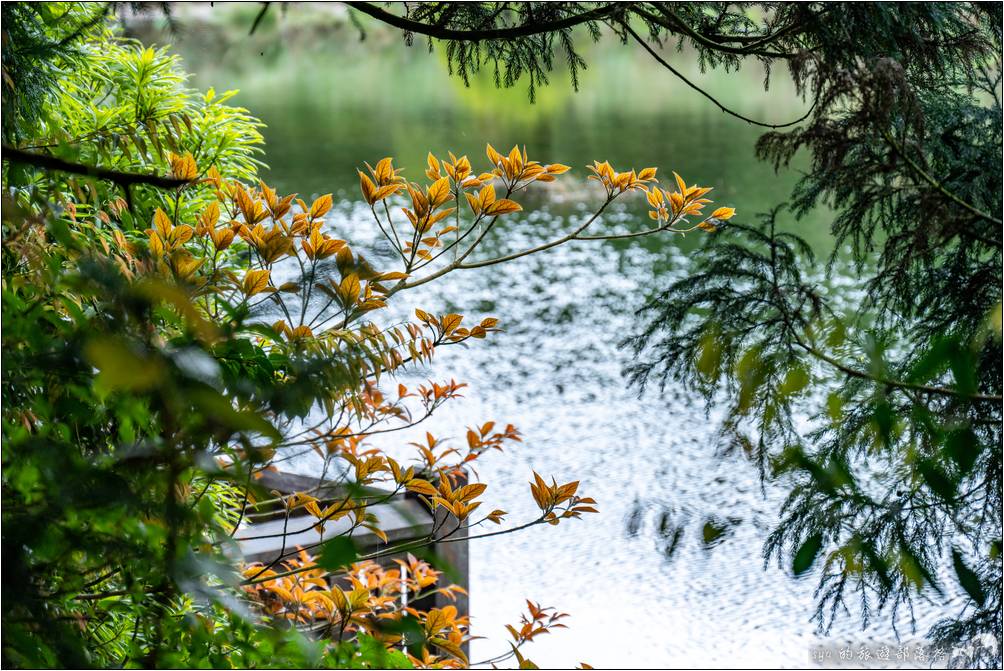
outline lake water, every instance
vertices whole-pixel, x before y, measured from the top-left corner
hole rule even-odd
[[[653,293],[686,274],[700,239],[652,238],[631,244],[575,243],[502,266],[462,271],[398,297],[397,316],[414,309],[500,317],[505,332],[468,349],[444,348],[426,375],[469,382],[467,397],[444,408],[419,429],[463,441],[464,426],[491,420],[516,424],[525,442],[479,462],[480,477],[491,483],[484,505],[508,510],[512,521],[531,519],[536,511],[526,483],[532,469],[562,481],[581,479],[580,493],[598,499],[600,515],[471,544],[471,610],[474,634],[472,662],[507,650],[504,623],[516,621],[525,597],[569,613],[568,629],[539,639],[526,651],[540,666],[572,666],[583,660],[597,667],[740,666],[805,666],[816,642],[895,641],[887,616],[863,633],[855,616],[842,618],[823,640],[812,623],[814,576],[794,581],[782,567],[764,566],[761,544],[774,523],[783,491],[769,485],[764,495],[752,465],[716,450],[717,412],[671,386],[639,396],[621,374],[633,355],[617,343],[635,329],[635,312]],[[713,186],[716,203],[737,207],[743,220],[784,200],[798,176],[794,169],[778,175],[752,157],[758,130],[724,115],[635,49],[608,39],[583,51],[589,65],[575,94],[561,70],[530,107],[524,86],[498,92],[486,76],[468,88],[448,74],[444,57],[421,43],[406,49],[398,36],[366,24],[366,41],[337,13],[291,8],[285,17],[271,16],[251,39],[232,32],[249,27],[257,5],[226,16],[203,7],[174,40],[198,88],[241,89],[236,101],[266,122],[266,181],[283,193],[317,194],[333,191],[339,201],[330,219],[341,235],[387,269],[392,261],[359,199],[355,168],[389,155],[416,180],[424,171],[426,151],[466,153],[483,169],[486,141],[501,149],[524,143],[533,158],[573,165],[568,184],[531,199],[536,208],[510,220],[479,258],[537,243],[573,226],[597,197],[584,186],[585,163],[607,159],[617,168],[657,166],[665,177],[674,169],[690,182]],[[778,123],[799,117],[805,107],[780,78],[765,94],[759,70],[702,75],[687,54],[674,56],[686,72],[744,115]],[[788,224],[822,251],[831,248],[825,211]],[[649,221],[640,207],[618,208],[602,224],[611,229]],[[729,521],[729,532],[713,547],[705,546],[700,531],[708,518]],[[932,604],[918,608],[918,632],[923,633],[946,607]],[[911,639],[908,614],[902,614],[899,632]],[[312,473],[318,465],[304,459],[295,468]],[[675,528],[684,529],[674,552],[669,550]]]

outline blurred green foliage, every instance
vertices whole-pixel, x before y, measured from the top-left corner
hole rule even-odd
[[[194,185],[178,193],[137,184],[126,193],[113,183],[5,162],[3,177],[2,343],[3,463],[3,663],[12,667],[297,667],[407,668],[409,661],[378,644],[346,643],[337,648],[305,637],[294,628],[263,626],[238,596],[232,535],[248,473],[222,466],[210,449],[223,442],[243,467],[264,462],[279,431],[263,416],[303,416],[316,396],[316,382],[344,389],[343,363],[264,350],[248,333],[247,307],[226,305],[227,319],[210,326],[187,308],[189,297],[170,282],[138,281],[115,256],[140,239],[158,206],[189,218],[213,195],[211,186]],[[116,38],[107,5],[85,3],[3,3],[4,142],[81,164],[140,174],[170,174],[172,154],[191,153],[201,167],[215,166],[242,180],[256,175],[260,123],[222,96],[188,90],[176,57]]]
[[[129,173],[164,174],[171,172],[170,154],[191,154],[204,175],[210,165],[233,179],[252,180],[260,167],[261,123],[244,109],[226,104],[236,91],[202,93],[188,88],[179,58],[163,48],[155,50],[118,36],[108,3],[13,3],[5,5],[4,77],[6,82],[3,142],[29,152],[40,152],[71,162]],[[21,207],[30,207],[33,201],[61,202],[69,198],[80,204],[97,204],[100,192],[76,181],[51,181],[46,174],[23,167],[5,166],[4,183],[14,188]],[[142,211],[167,206],[167,195],[156,189],[138,184],[122,195]],[[199,197],[187,197],[180,215],[192,216],[212,192],[204,188]]]
[[[464,449],[446,448],[429,432],[407,465],[363,442],[369,435],[413,428],[467,386],[454,380],[382,390],[377,383],[401,368],[427,364],[437,347],[482,340],[499,330],[495,317],[462,327],[463,315],[413,311],[419,322],[380,324],[369,319],[392,295],[454,271],[482,239],[476,237],[457,260],[405,282],[447,248],[429,229],[455,210],[443,207],[470,185],[471,163],[454,157],[422,192],[402,179],[388,156],[360,184],[371,204],[404,190],[412,199],[412,240],[398,249],[403,271],[379,272],[325,223],[334,203],[330,192],[305,202],[255,181],[261,123],[220,96],[190,92],[175,56],[117,38],[107,11],[78,29],[94,12],[91,6],[65,2],[39,11],[22,6],[3,15],[21,41],[3,41],[6,91],[19,118],[4,143],[3,246],[3,661],[15,667],[302,667],[399,668],[465,665],[470,618],[453,604],[466,589],[438,582],[443,573],[410,553],[444,541],[467,541],[467,525],[502,524],[504,509],[473,520],[485,482],[465,483],[470,462],[520,436],[515,426],[488,421],[468,429]],[[537,517],[488,536],[596,513],[593,499],[576,495],[578,481],[548,484],[536,474]],[[267,490],[258,480],[278,464],[314,452],[323,460],[318,479],[296,491]],[[28,47],[56,76],[33,104],[17,104],[17,97],[38,95],[6,69]],[[392,542],[373,509],[403,505],[408,492],[431,511]],[[495,166],[511,183],[552,180],[568,166],[540,166],[515,149]],[[530,614],[511,633],[513,651],[553,628],[567,615],[527,601]],[[522,208],[474,178],[482,196],[470,229]],[[241,547],[280,537],[267,563],[246,564]],[[283,530],[275,534],[254,522],[284,515]],[[352,535],[371,539],[365,554],[356,550]],[[315,531],[319,540],[288,542],[288,538]]]

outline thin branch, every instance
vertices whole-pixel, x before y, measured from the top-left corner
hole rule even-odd
[[[707,48],[722,52],[740,55],[754,55],[763,57],[787,59],[794,58],[796,54],[790,53],[761,51],[757,50],[756,43],[740,47],[735,47],[715,42],[695,30],[668,8],[660,4],[656,8],[666,17],[667,21],[640,8],[635,8],[633,11],[640,16],[671,31],[679,30],[694,40]],[[799,24],[793,24],[783,29],[784,33],[799,27]],[[775,39],[781,35],[769,36]]]
[[[562,237],[540,245],[504,256],[471,263],[460,263],[455,266],[459,269],[472,269],[501,263],[546,250],[573,240],[596,220],[613,200],[615,195],[607,198],[603,204],[587,221],[572,232]]]
[[[256,16],[253,22],[249,32],[249,36],[251,36],[255,33],[261,22],[263,20],[269,9],[271,4],[270,2],[263,2],[262,7]]]
[[[989,214],[972,205],[950,191],[940,182],[928,173],[908,155],[906,151],[897,143],[889,132],[885,130],[884,135],[886,140],[892,147],[907,163],[916,174],[947,198],[976,216],[984,219],[1000,226],[1004,225],[1004,221]],[[1001,242],[994,240],[994,246],[1001,247]]]
[[[721,111],[750,124],[766,128],[777,129],[789,127],[799,124],[811,115],[816,106],[815,100],[805,114],[793,121],[782,124],[771,124],[758,121],[745,116],[726,107],[711,95],[693,83],[664,59],[625,22],[621,27],[630,35],[657,61],[682,81],[689,87],[696,91],[716,105]]]
[[[473,536],[453,538],[431,539],[424,538],[403,543],[399,545],[359,557],[356,561],[371,560],[433,544],[473,540],[512,533],[534,526],[545,523],[542,516],[534,520],[512,528]],[[320,568],[316,563],[299,567],[264,578],[260,578],[252,582],[246,580],[240,583],[240,586],[244,586],[266,582]]]
[[[936,387],[896,380],[878,377],[846,365],[812,346],[805,343],[792,332],[795,338],[795,343],[811,355],[832,366],[852,377],[871,381],[884,386],[913,390],[926,393],[978,401],[985,401],[1001,403],[1004,398],[1000,395],[976,394],[964,394],[956,390],[942,387]]]

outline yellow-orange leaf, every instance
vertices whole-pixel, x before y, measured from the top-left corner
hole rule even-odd
[[[502,158],[502,156],[493,148],[491,144],[487,144],[486,151],[487,156],[494,168],[498,166]]]
[[[406,484],[406,487],[409,491],[430,496],[435,496],[439,493],[432,484],[425,480],[421,479],[413,479]]]
[[[521,211],[522,207],[514,201],[507,199],[500,199],[492,203],[485,208],[485,213],[491,215],[500,215],[514,212]]]
[[[495,201],[495,192],[493,184],[488,184],[479,191],[478,199],[480,210],[484,210]]]
[[[481,495],[486,490],[487,485],[483,483],[473,483],[463,486],[455,491],[453,496],[454,500],[466,503]]]
[[[487,517],[487,519],[497,524],[501,524],[502,519],[507,513],[506,511],[498,509],[491,512]]]
[[[196,178],[198,174],[197,166],[191,154],[187,152],[183,156],[171,155],[171,168],[173,175],[179,179],[186,180],[192,180]]]
[[[150,238],[150,253],[156,256],[162,256],[166,250],[164,244],[164,240],[161,239],[161,236],[156,233],[151,233]]]
[[[374,170],[375,177],[380,184],[385,184],[391,181],[395,176],[395,171],[392,164],[393,159],[390,157],[385,157],[378,162]]]
[[[189,254],[184,254],[172,260],[177,276],[183,279],[188,279],[198,268],[203,263],[203,259],[198,259]]]
[[[439,637],[431,637],[429,642],[444,650],[467,666],[469,662],[467,657],[464,653],[459,644],[453,642]]]
[[[312,219],[320,217],[327,213],[332,208],[332,194],[329,193],[317,198],[311,205],[309,212],[310,218]]]
[[[481,213],[481,207],[480,203],[479,198],[469,193],[465,193],[466,198],[474,214],[477,215]]]
[[[447,217],[454,212],[456,208],[448,208],[437,213],[429,218],[426,224],[425,229],[426,230],[436,223],[437,223]]]
[[[267,290],[270,277],[270,271],[266,269],[262,270],[249,270],[243,279],[242,286],[243,293],[247,296],[252,296]]]
[[[409,275],[405,273],[396,271],[381,273],[376,279],[381,280],[399,280],[406,279]]]
[[[681,194],[685,194],[687,190],[686,184],[682,178],[674,170],[673,174]]]
[[[429,152],[427,156],[427,160],[428,168],[426,174],[430,179],[438,179],[440,176],[440,170],[439,161]]]
[[[206,232],[214,228],[220,217],[220,211],[218,201],[212,201],[207,207],[199,216],[198,219],[200,225]]]
[[[368,176],[367,176],[361,171],[357,171],[360,178],[360,187],[363,195],[368,204],[376,203],[375,196],[377,188]]]
[[[154,228],[163,240],[167,240],[173,226],[168,216],[158,207],[155,212],[153,220]]]
[[[194,230],[191,226],[185,225],[179,225],[173,231],[173,235],[174,239],[177,244],[182,244],[190,240],[193,236]]]
[[[671,204],[674,212],[678,212],[683,205],[684,200],[682,195],[677,192],[673,192],[670,196]]]
[[[432,208],[437,207],[451,198],[449,178],[443,177],[430,186],[428,192],[428,199]]]
[[[361,286],[357,275],[352,273],[342,279],[338,289],[339,295],[345,304],[351,306],[357,301],[361,291]]]
[[[463,315],[452,313],[445,315],[442,319],[442,326],[444,334],[448,334],[455,330],[459,326],[463,319]]]
[[[727,220],[733,217],[735,213],[735,209],[728,207],[719,207],[712,213],[711,217],[721,220]]]

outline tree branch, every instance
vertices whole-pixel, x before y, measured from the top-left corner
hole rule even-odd
[[[346,5],[369,16],[399,29],[438,39],[462,41],[476,41],[500,39],[513,39],[567,29],[581,24],[606,18],[629,9],[633,3],[613,3],[588,11],[558,20],[545,23],[530,23],[515,27],[472,30],[460,30],[422,23],[408,18],[387,12],[366,2],[345,2]]]
[[[984,219],[1000,226],[1004,225],[1004,221],[989,214],[972,205],[950,191],[940,182],[928,173],[908,155],[906,151],[897,142],[887,130],[883,136],[891,146],[907,163],[914,172],[944,196],[977,217]],[[994,246],[1001,247],[1001,242],[993,241]]]
[[[45,170],[71,173],[109,180],[125,188],[137,184],[143,184],[159,188],[170,189],[191,183],[187,180],[148,174],[129,173],[76,163],[69,162],[53,156],[28,152],[13,148],[7,145],[2,145],[2,159],[10,162],[31,165]]]
[[[708,48],[717,51],[739,55],[755,55],[763,57],[789,59],[797,55],[793,53],[762,51],[757,49],[756,43],[740,47],[734,47],[716,42],[696,31],[670,9],[661,4],[656,6],[665,19],[659,17],[640,8],[634,8],[634,12],[645,19],[665,28],[671,32],[678,31],[682,32],[695,41]],[[773,39],[799,26],[797,23],[787,27],[775,35],[769,36]]]
[[[884,386],[918,391],[925,393],[965,399],[975,401],[986,401],[1000,403],[1004,398],[1000,395],[978,394],[964,394],[950,388],[936,387],[896,380],[877,377],[866,372],[851,367],[805,343],[792,331],[796,344],[814,357],[834,367],[849,376],[870,381]]]
[[[793,121],[782,124],[771,124],[758,121],[747,117],[726,107],[715,98],[693,83],[664,59],[626,23],[620,24],[627,34],[631,35],[652,57],[688,86],[712,102],[723,112],[753,125],[774,129],[784,128],[796,125],[808,118],[816,107],[816,100],[804,115]]]

